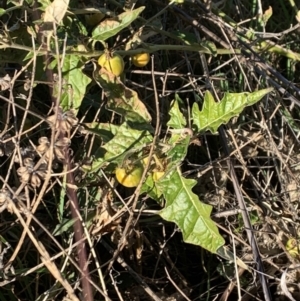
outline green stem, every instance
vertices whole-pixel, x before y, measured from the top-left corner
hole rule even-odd
[[[137,54],[146,52],[153,53],[161,50],[180,51],[185,51],[200,52],[210,54],[212,54],[208,47],[200,45],[154,45],[152,46],[148,46],[144,48],[140,48],[131,50],[125,50],[115,51],[120,55],[124,56],[126,55],[131,56]],[[32,52],[32,48],[27,46],[16,44],[15,43],[7,44],[0,41],[0,49],[14,49],[23,50],[28,52]],[[76,51],[66,51],[66,55],[79,55],[85,57],[96,57],[102,55],[103,51],[84,52]],[[231,50],[227,49],[216,49],[216,54],[237,54],[241,53],[240,49]],[[37,50],[38,55],[43,55],[47,53],[46,49],[42,50]],[[49,54],[54,55],[51,51]]]

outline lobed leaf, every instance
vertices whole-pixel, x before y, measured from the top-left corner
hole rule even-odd
[[[92,38],[97,41],[104,41],[111,37],[115,36],[117,34],[122,30],[128,27],[140,14],[144,9],[146,7],[140,7],[136,9],[131,11],[127,11],[121,14],[114,18],[107,19],[102,22],[93,30],[92,34]]]
[[[143,102],[139,98],[137,92],[125,86],[120,80],[104,69],[101,69],[100,76],[96,71],[94,77],[103,89],[106,96],[108,100],[106,108],[124,117],[127,122],[137,125],[138,124],[142,124],[143,129],[151,130],[150,121],[151,123],[151,116]]]
[[[81,68],[83,67],[85,60],[81,56],[73,55],[66,55],[63,62],[62,71],[63,82],[62,91],[60,102],[61,107],[66,110],[73,108],[77,111],[78,110],[85,95],[87,86],[92,80],[82,72]],[[58,96],[58,90],[59,86],[57,82],[54,86],[54,96]],[[56,60],[50,65],[53,67],[58,64]]]
[[[120,127],[116,135],[107,143],[102,147],[107,150],[104,159],[107,161],[112,161],[120,163],[128,156],[133,153],[138,152],[144,147],[152,142],[153,138],[151,134],[147,130],[142,131],[134,129],[129,127],[127,123],[123,123]]]
[[[203,104],[202,111],[200,111],[197,103],[194,103],[192,110],[193,122],[197,127],[197,131],[206,131],[208,130],[215,134],[220,126],[220,125],[228,123],[231,118],[239,115],[246,106],[249,106],[254,104],[267,94],[271,92],[274,88],[269,88],[261,90],[250,93],[249,92],[239,93],[225,93],[224,97],[220,102],[216,102],[212,94],[208,91],[206,91]]]
[[[160,211],[160,216],[165,220],[176,223],[182,232],[184,241],[193,244],[198,245],[215,254],[217,251],[225,242],[220,234],[216,225],[210,217],[212,206],[200,202],[198,196],[193,193],[192,190],[197,181],[190,179],[185,179],[181,174],[181,173],[178,167],[177,169],[169,173],[160,181],[157,184],[164,196],[166,203],[165,208]]]
[[[173,134],[168,141],[169,148],[170,149],[166,152],[169,163],[167,169],[171,169],[178,166],[185,158],[187,154],[188,148],[190,141],[190,136],[188,135],[183,136],[183,134]]]
[[[180,97],[176,94],[174,99],[171,104],[171,107],[169,111],[170,119],[167,123],[167,127],[168,126],[174,129],[181,129],[185,127],[186,125],[186,120],[184,116],[181,112],[179,106],[179,102],[181,102],[181,101]]]
[[[81,134],[85,134],[88,132],[102,138],[103,142],[107,142],[112,139],[119,129],[119,126],[111,123],[105,123],[93,122],[91,123],[86,123],[82,124],[82,128],[83,127],[80,131]]]

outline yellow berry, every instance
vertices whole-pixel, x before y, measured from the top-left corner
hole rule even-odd
[[[149,53],[139,53],[141,54],[137,54],[133,56],[132,57],[132,61],[133,65],[135,65],[137,67],[143,67],[147,65],[150,60],[150,56]]]
[[[99,65],[116,76],[120,76],[124,70],[124,63],[123,59],[120,55],[116,54],[113,54],[111,57],[108,53],[104,53],[99,57],[98,62]]]
[[[143,172],[143,168],[141,167],[135,167],[126,169],[124,168],[118,167],[115,172],[116,174],[116,178],[119,183],[126,187],[137,187],[142,177]]]

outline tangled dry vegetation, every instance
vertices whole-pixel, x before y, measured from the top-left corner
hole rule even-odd
[[[218,135],[207,133],[193,136],[185,159],[181,166],[184,176],[198,180],[193,190],[203,202],[213,206],[212,217],[226,241],[227,248],[247,266],[242,267],[235,261],[230,261],[182,241],[182,236],[176,225],[163,220],[156,214],[161,207],[155,201],[133,189],[124,188],[116,182],[112,170],[103,168],[94,173],[89,173],[81,167],[91,164],[91,153],[100,146],[95,135],[81,125],[90,122],[105,122],[112,125],[121,123],[120,117],[105,108],[106,96],[94,80],[88,85],[80,109],[62,110],[59,93],[54,93],[55,87],[65,87],[66,83],[61,71],[44,71],[46,55],[37,56],[39,45],[34,48],[35,55],[24,63],[15,59],[25,50],[12,47],[14,41],[29,46],[31,37],[23,23],[32,25],[36,19],[30,3],[24,2],[21,10],[2,16],[1,45],[11,37],[11,42],[1,47],[1,90],[0,179],[2,188],[0,194],[1,229],[0,234],[0,300],[162,300],[166,301],[197,300],[299,300],[299,216],[300,186],[299,95],[297,62],[299,54],[299,25],[294,7],[278,2],[258,1],[253,12],[252,4],[245,1],[224,1],[216,2],[193,1],[180,5],[169,5],[165,2],[152,0],[140,4],[138,0],[135,6],[146,5],[141,23],[148,21],[144,29],[142,42],[157,46],[151,63],[142,69],[133,67],[125,55],[125,85],[137,92],[152,116],[154,127],[158,117],[161,125],[158,136],[163,139],[167,132],[170,104],[177,93],[183,102],[184,112],[189,117],[192,103],[201,99],[208,89],[219,99],[225,91],[236,92],[253,91],[272,86],[275,90],[256,105],[246,108],[240,116],[221,128]],[[226,54],[218,53],[214,56],[192,51],[166,50],[159,45],[173,45],[179,35],[186,42],[212,41],[218,48],[227,50]],[[110,42],[117,51],[131,34],[139,29],[133,24]],[[54,49],[59,45],[79,42],[80,38],[71,35],[61,36],[59,31],[54,38]],[[108,12],[122,12],[122,5],[113,1],[104,1]],[[81,70],[92,78],[91,60]],[[241,204],[247,208],[250,224],[246,225]],[[22,27],[20,33],[10,29],[17,24]],[[155,107],[155,95],[158,95],[159,115]],[[87,3],[83,8],[91,7],[98,8],[95,3]],[[8,6],[15,2],[4,1]],[[273,16],[269,15],[272,4]]]

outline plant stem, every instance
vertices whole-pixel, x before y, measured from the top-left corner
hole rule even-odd
[[[146,52],[153,53],[161,50],[180,51],[189,51],[205,53],[209,54],[213,54],[208,47],[201,45],[155,45],[149,46],[143,48],[139,48],[131,50],[124,50],[116,51],[117,54],[124,56],[126,55],[131,56],[137,54]],[[0,40],[0,49],[14,49],[23,50],[28,52],[32,52],[32,48],[27,46],[14,43],[9,44],[5,42]],[[96,57],[101,55],[104,51],[93,51],[85,52],[69,50],[64,54],[69,55],[79,55],[85,57]],[[229,49],[216,49],[216,54],[224,55],[225,54],[237,54],[241,53],[240,49],[236,49],[233,51]],[[47,55],[47,50],[45,49],[35,50],[40,55]],[[56,53],[48,52],[51,55],[56,55]]]

